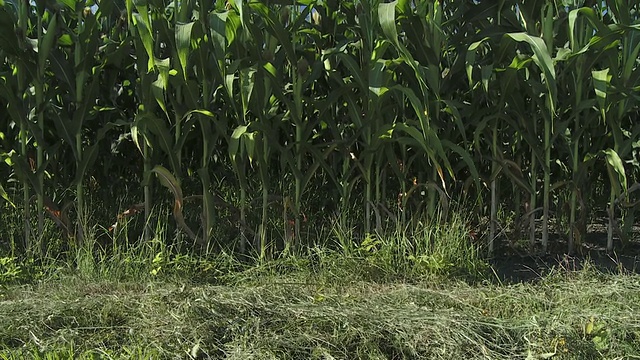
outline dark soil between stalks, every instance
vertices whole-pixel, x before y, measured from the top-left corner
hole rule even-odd
[[[607,236],[606,228],[602,226],[591,226],[597,230],[588,233],[585,240],[577,254],[566,255],[567,245],[566,239],[558,234],[550,234],[549,245],[549,251],[545,254],[539,253],[526,256],[526,249],[514,249],[514,247],[505,246],[498,251],[496,256],[489,261],[493,271],[498,281],[505,283],[534,282],[543,278],[554,271],[580,271],[586,266],[594,267],[599,271],[612,274],[640,274],[640,233],[634,230],[634,238],[623,248],[618,238],[614,237],[614,251],[610,254],[606,252]]]

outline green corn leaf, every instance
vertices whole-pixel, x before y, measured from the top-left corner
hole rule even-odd
[[[238,154],[239,156],[240,146],[240,140],[241,136],[247,132],[248,126],[244,125],[241,125],[235,128],[233,132],[229,141],[229,152],[231,159],[234,163]]]
[[[211,111],[207,110],[199,109],[195,109],[197,110],[191,110],[184,114],[183,117],[183,121],[187,121],[189,119],[194,115],[203,115],[207,117],[214,118],[215,116]]]
[[[167,127],[165,121],[152,114],[146,117],[146,128],[154,134],[157,141],[157,145],[164,151],[169,160],[172,169],[175,173],[179,172],[180,168],[177,157],[177,155],[174,150],[174,138]]]
[[[385,36],[393,42],[397,47],[399,44],[396,23],[396,16],[395,16],[397,1],[395,1],[388,3],[383,3],[379,4],[378,9],[378,13],[379,21]]]
[[[473,75],[473,66],[475,65],[475,61],[477,50],[484,42],[490,39],[488,36],[482,39],[473,43],[468,47],[466,55],[465,63],[465,67],[470,88],[474,88]]]
[[[227,125],[225,121],[213,121],[221,119],[215,115],[215,114],[207,110],[197,109],[195,110],[191,110],[184,114],[181,121],[183,125],[183,131],[176,143],[174,148],[176,153],[180,151],[184,146],[188,138],[191,129],[195,123],[196,119],[200,119],[200,124],[202,131],[203,141],[209,150],[210,153],[214,151],[215,147],[209,145],[214,143],[221,134],[227,134]],[[211,128],[210,123],[214,124],[216,131],[212,131]]]
[[[392,89],[403,93],[407,98],[411,104],[419,121],[421,132],[414,128],[407,126],[403,126],[404,131],[406,132],[420,143],[422,148],[430,159],[434,162],[435,166],[439,169],[440,167],[438,159],[442,160],[447,170],[453,178],[453,172],[443,148],[440,140],[437,135],[431,127],[429,122],[429,118],[425,108],[423,107],[422,103],[411,89],[398,85],[392,87]],[[419,136],[416,135],[418,132]]]
[[[569,37],[571,48],[573,52],[579,52],[579,47],[587,45],[585,44],[578,44],[575,39],[576,32],[575,34],[576,23],[579,15],[585,16],[587,18],[594,28],[596,28],[598,33],[605,33],[610,31],[603,22],[599,18],[593,8],[583,7],[585,8],[575,9],[570,12],[568,17],[569,27]],[[591,29],[587,30],[592,33]],[[585,47],[584,51],[587,51]]]
[[[345,65],[349,71],[349,75],[354,79],[356,83],[360,88],[365,89],[366,87],[366,83],[362,75],[362,71],[360,66],[355,60],[351,54],[347,54],[339,52],[334,54],[336,55],[338,61],[344,62],[344,66]]]
[[[606,118],[607,106],[607,96],[608,90],[612,77],[609,73],[609,68],[601,70],[593,70],[592,73],[593,84],[601,114],[602,118]]]
[[[132,0],[125,0],[125,4],[128,24],[130,24],[133,22],[132,15],[133,15],[134,1]],[[110,6],[106,5],[104,1],[100,1],[100,9],[103,10],[112,10],[112,8],[106,9],[104,9]],[[109,13],[107,12],[105,11],[105,13]]]
[[[77,10],[77,6],[81,3],[80,2],[79,0],[57,0],[61,3],[70,9],[70,10],[75,11]]]
[[[638,69],[637,62],[640,52],[640,41],[636,40],[635,47],[631,48],[632,49],[627,49],[627,53],[622,55],[626,58],[623,59],[624,66],[622,74],[622,80],[626,82],[630,79],[634,71],[638,74]],[[631,33],[627,35],[631,38]],[[635,79],[639,79],[637,74]],[[634,36],[637,36],[637,33],[634,33]]]
[[[508,33],[504,36],[511,38],[515,41],[528,43],[531,47],[534,53],[532,58],[536,64],[543,72],[548,93],[550,112],[555,115],[556,99],[557,99],[556,76],[555,67],[550,53],[543,39],[542,38],[533,36],[526,33]]]
[[[72,184],[76,185],[82,183],[86,175],[95,163],[96,160],[99,153],[99,142],[105,138],[107,132],[115,127],[127,125],[128,124],[122,120],[114,122],[109,122],[99,129],[95,139],[95,143],[87,148],[84,149],[81,154],[76,153],[75,145],[72,147],[76,156],[76,175]],[[75,144],[75,136],[73,142],[72,144]]]
[[[6,77],[0,77],[0,95],[7,103],[7,110],[12,120],[16,123],[20,123],[23,119],[26,112],[25,106],[25,102],[20,99],[16,95],[14,91],[8,82]]]
[[[236,11],[239,16],[240,22],[243,28],[247,27],[246,26],[245,23],[244,4],[243,6],[244,0],[228,0],[231,5]]]
[[[473,179],[477,189],[481,191],[482,187],[480,181],[480,176],[478,172],[477,168],[470,153],[466,150],[457,144],[445,139],[441,140],[443,147],[449,149],[454,152],[458,154],[466,165]]]
[[[99,77],[94,76],[89,84],[83,84],[84,88],[85,95],[83,101],[75,111],[72,118],[73,125],[71,125],[71,129],[75,130],[76,133],[80,132],[82,127],[85,122],[90,116],[91,111],[95,105],[96,96],[99,90]]]
[[[256,70],[255,66],[250,68],[245,68],[240,70],[240,85],[241,97],[243,112],[243,116],[246,116],[253,91],[255,83],[255,76]]]
[[[159,59],[157,57],[154,61],[156,65],[156,68],[158,72],[158,79],[161,80],[161,89],[166,90],[169,85],[170,75],[172,71],[170,63],[171,62],[170,58]],[[175,70],[173,72],[175,75]]]
[[[616,196],[621,196],[622,191],[626,191],[627,187],[627,179],[625,170],[624,165],[622,161],[617,152],[612,149],[605,149],[603,153],[607,162],[610,178],[615,191]],[[612,173],[615,172],[615,175]]]
[[[227,35],[226,30],[226,23],[228,16],[228,12],[218,13],[219,12],[214,12],[209,14],[209,22],[211,30],[211,34],[213,42],[213,51],[218,61],[223,61],[226,51],[226,45],[227,47],[226,38]]]
[[[70,94],[73,99],[76,99],[76,93],[75,82],[72,63],[69,59],[65,58],[63,51],[59,48],[57,48],[52,51],[50,58],[51,69],[55,76],[64,84],[65,88]]]
[[[257,154],[256,147],[257,140],[256,142],[257,134],[257,132],[246,132],[242,138],[244,140],[242,141],[246,149],[249,160],[252,164]]]
[[[7,193],[3,187],[1,183],[0,185],[0,197],[6,201],[14,208],[16,208],[15,204],[11,201]]]
[[[20,45],[14,26],[16,23],[16,19],[9,13],[5,7],[0,7],[0,48],[8,54],[12,56],[17,56],[21,52]]]
[[[153,149],[153,144],[148,139],[147,135],[147,131],[148,115],[144,113],[138,112],[135,116],[134,120],[131,126],[131,131],[132,139],[134,143],[142,155],[144,153],[143,148],[143,144],[141,138],[143,139],[144,143]]]
[[[167,117],[170,117],[165,102],[165,93],[166,87],[165,82],[159,72],[157,78],[157,79],[151,83],[151,91],[156,101],[160,107]]]
[[[225,35],[228,46],[232,45],[236,39],[240,37],[241,27],[240,18],[236,12],[229,12],[227,15],[227,20],[225,23]]]
[[[194,22],[191,22],[186,24],[177,24],[175,31],[176,44],[178,56],[184,79],[187,80],[187,64],[191,41],[191,35]]]
[[[235,73],[240,63],[239,61],[233,61],[226,70],[226,72],[224,75],[224,85],[228,98],[232,103],[235,107],[234,95],[234,91]]]
[[[63,112],[62,109],[52,107],[52,111],[50,111],[50,117],[52,118],[58,134],[70,146],[76,159],[79,159],[79,154],[77,153],[76,140],[76,133],[80,130],[76,127],[77,123],[68,118]]]
[[[77,164],[76,175],[73,182],[73,185],[81,184],[83,182],[84,178],[88,172],[88,170],[92,167],[96,160],[99,152],[99,148],[97,143],[90,146],[83,151],[81,160]]]
[[[138,34],[142,42],[147,54],[148,58],[148,62],[147,66],[149,71],[153,69],[155,64],[154,59],[154,51],[153,53],[154,42],[150,27],[148,23],[148,14],[147,18],[139,13],[134,13],[133,15],[134,23],[138,31]]]
[[[387,86],[387,79],[388,77],[385,71],[385,60],[378,60],[374,65],[369,72],[369,91],[373,93],[376,97],[381,97],[389,90]]]
[[[297,55],[294,49],[294,45],[291,41],[291,35],[290,31],[286,29],[274,12],[269,10],[269,8],[258,2],[253,2],[249,5],[265,19],[266,30],[278,40],[280,45],[285,50],[286,57],[290,64],[294,64],[298,61],[299,55]],[[301,12],[300,16],[304,16],[310,11],[309,7]]]
[[[47,28],[47,32],[42,40],[38,45],[38,50],[39,68],[40,74],[43,74],[49,55],[56,41],[57,37],[57,23],[58,15],[54,13],[51,19]]]

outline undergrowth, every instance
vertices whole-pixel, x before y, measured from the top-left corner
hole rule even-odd
[[[324,240],[302,251],[276,254],[270,259],[240,258],[228,251],[200,252],[173,244],[164,226],[157,226],[150,242],[115,239],[106,243],[72,247],[64,254],[19,257],[6,253],[0,260],[0,359],[128,359],[132,358],[263,359],[563,359],[628,358],[640,356],[640,323],[635,315],[640,311],[640,279],[632,275],[602,273],[587,264],[578,272],[557,267],[535,283],[502,284],[495,276],[470,237],[463,218],[452,216],[446,224],[419,224],[419,231],[409,232],[399,229],[360,236],[339,225],[323,231]],[[90,240],[101,230],[94,228],[85,232]]]

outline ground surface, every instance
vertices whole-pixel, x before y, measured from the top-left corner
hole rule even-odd
[[[530,254],[528,240],[515,241],[502,239],[498,243],[498,248],[494,257],[490,262],[499,281],[508,283],[537,281],[551,272],[560,269],[574,271],[583,269],[585,265],[594,267],[601,272],[617,274],[621,273],[636,274],[640,273],[640,226],[635,226],[628,242],[623,245],[618,236],[614,236],[614,250],[611,254],[606,251],[607,239],[607,219],[601,218],[588,226],[588,231],[583,243],[579,245],[574,254],[570,255],[565,254],[567,250],[566,231],[553,226],[550,229],[548,250],[546,254],[541,254],[541,245],[536,242],[535,254]],[[541,226],[538,226],[538,234],[542,233]]]
[[[544,278],[529,283],[498,284],[494,280],[472,285],[455,281],[427,280],[414,284],[357,282],[307,274],[239,279],[236,283],[219,286],[195,284],[178,280],[140,283],[94,280],[70,277],[33,285],[15,285],[0,288],[0,358],[106,358],[358,359],[628,359],[640,357],[640,276],[601,273],[588,266],[577,273],[556,268]]]

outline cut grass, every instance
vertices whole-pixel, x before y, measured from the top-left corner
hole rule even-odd
[[[310,272],[271,276],[264,270],[241,273],[224,285],[213,286],[175,279],[169,282],[124,282],[67,277],[32,285],[14,285],[3,287],[0,299],[0,358],[190,358],[271,359],[555,359],[639,358],[640,351],[640,277],[628,275],[605,275],[590,268],[576,273],[554,273],[538,282],[511,285],[479,284],[434,279],[417,283],[333,282],[332,277]]]

